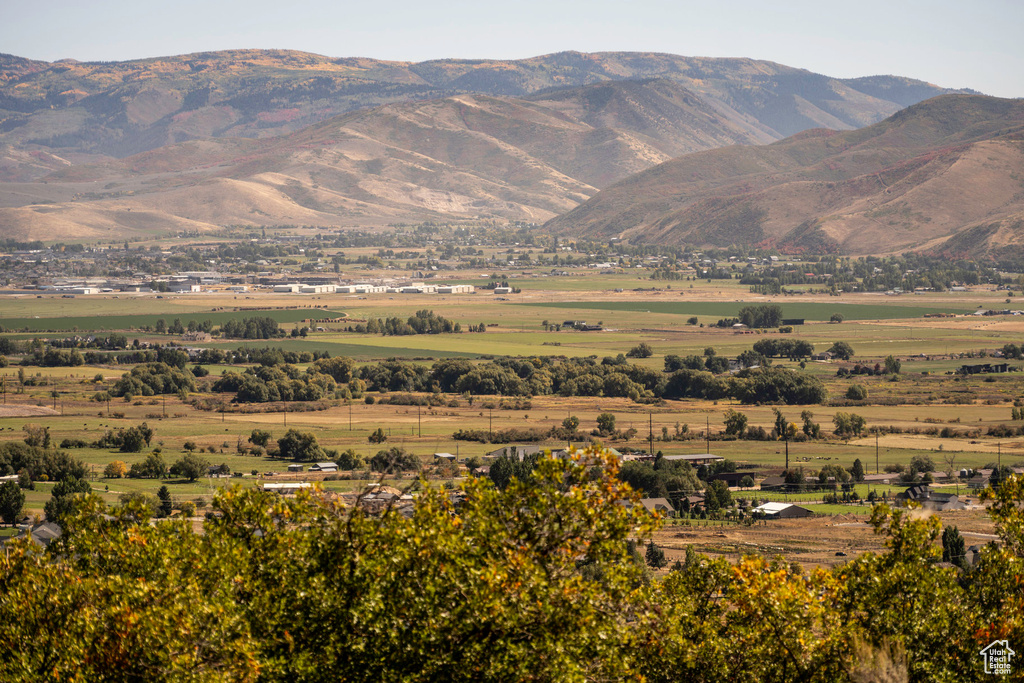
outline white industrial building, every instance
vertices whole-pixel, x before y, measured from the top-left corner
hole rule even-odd
[[[168,291],[176,293],[197,293],[201,291],[201,285],[187,282],[183,283],[172,283],[168,285]]]

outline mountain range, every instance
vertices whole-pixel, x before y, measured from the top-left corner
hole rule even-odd
[[[8,237],[90,238],[212,229],[231,224],[269,225],[368,226],[410,221],[488,218],[551,222],[552,229],[598,235],[629,232],[637,238],[677,239],[674,231],[648,232],[639,223],[617,228],[597,210],[636,174],[716,149],[736,155],[811,129],[850,131],[874,124],[922,100],[954,91],[894,75],[839,80],[766,61],[685,57],[650,53],[561,53],[517,61],[454,60],[408,63],[356,58],[337,59],[292,51],[228,51],[113,63],[39,62],[0,54],[0,233]],[[725,239],[709,228],[678,239]],[[796,247],[812,245],[818,233],[807,227],[808,236]],[[819,240],[823,247],[844,248],[842,240]],[[771,241],[771,231],[749,235]]]
[[[853,131],[811,130],[769,145],[724,148],[685,155],[625,179],[547,224],[546,228],[558,234],[597,238],[620,237],[638,242],[711,245],[756,244],[796,252],[863,254],[916,250],[951,255],[1008,254],[1024,246],[1024,101],[979,96],[945,95],[911,106],[879,123]]]

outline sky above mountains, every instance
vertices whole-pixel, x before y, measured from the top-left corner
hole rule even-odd
[[[922,79],[945,87],[968,88],[1003,97],[1024,97],[1024,43],[1018,34],[1024,23],[1024,4],[1014,0],[976,0],[972,3],[949,0],[865,0],[855,3],[826,0],[724,0],[696,2],[685,0],[522,0],[504,4],[466,0],[363,2],[340,0],[183,0],[173,3],[141,3],[136,0],[54,0],[48,3],[5,3],[0,30],[0,52],[49,61],[65,58],[112,61],[235,48],[278,48],[302,50],[335,57],[356,56],[408,61],[448,58],[516,59],[566,50],[590,52],[625,50],[664,52],[685,55],[765,59],[837,77],[891,74]]]

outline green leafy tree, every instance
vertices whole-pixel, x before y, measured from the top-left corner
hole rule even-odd
[[[172,465],[169,472],[172,476],[178,476],[186,478],[190,482],[194,481],[208,474],[210,465],[207,460],[193,453],[189,452]]]
[[[498,489],[504,490],[514,481],[527,485],[532,480],[533,472],[540,460],[540,453],[524,454],[520,459],[513,454],[505,452],[492,462],[488,474],[489,478]]]
[[[796,435],[796,428],[795,424],[789,422],[778,408],[773,408],[774,417],[773,436],[778,440],[782,440],[787,441],[793,439]]]
[[[155,479],[164,477],[167,474],[168,468],[160,453],[152,452],[142,462],[133,464],[129,470],[128,475],[131,478],[148,478]]]
[[[8,481],[0,485],[0,520],[11,525],[15,524],[21,514],[25,499],[25,495],[18,483],[13,481]]]
[[[782,318],[782,310],[780,306],[776,304],[761,304],[753,306],[746,306],[740,309],[738,315],[740,322],[749,327],[754,328],[768,328],[777,327],[781,324]]]
[[[888,374],[900,374],[901,370],[901,361],[892,355],[890,355],[885,358],[884,362],[885,372]]]
[[[350,358],[339,356],[315,361],[312,367],[313,371],[330,375],[338,384],[350,382],[353,378],[353,371],[355,367],[354,361]]]
[[[393,447],[379,451],[370,459],[370,467],[372,471],[391,474],[405,471],[417,470],[422,466],[418,457],[400,447],[394,446]]]
[[[598,415],[597,420],[597,426],[599,431],[603,434],[610,434],[615,431],[616,419],[614,414],[605,412]]]
[[[851,345],[844,341],[837,341],[830,347],[829,352],[836,358],[846,361],[850,360],[854,355],[854,351]]]
[[[349,448],[332,457],[340,470],[355,470],[364,466],[364,458],[353,449]]]
[[[648,358],[652,356],[654,352],[651,346],[646,342],[641,342],[641,343],[631,348],[626,354],[627,357],[632,358]]]
[[[935,463],[929,455],[916,455],[911,458],[910,467],[909,467],[911,474],[921,474],[936,471],[936,467]]]
[[[367,438],[370,443],[378,444],[383,443],[387,441],[387,437],[383,429],[379,427]]]
[[[844,439],[850,439],[858,436],[863,432],[866,422],[863,417],[855,414],[842,412],[836,412],[833,418],[834,428],[834,433]]]
[[[249,437],[248,441],[254,445],[266,448],[272,437],[271,432],[260,429],[253,429]]]
[[[77,503],[81,501],[82,495],[91,493],[91,485],[83,479],[67,478],[56,483],[51,492],[51,497],[44,506],[44,510],[47,520],[64,526],[64,519],[74,511]]]
[[[715,501],[715,507],[708,506],[709,511],[730,507],[732,504],[732,496],[727,484],[722,480],[715,480],[710,482],[705,490],[705,501],[708,505],[713,497]]]
[[[277,441],[280,457],[301,462],[312,462],[323,461],[326,456],[324,449],[319,445],[316,435],[310,432],[304,432],[294,429],[289,429],[282,438]]]
[[[577,416],[568,416],[562,420],[562,427],[567,430],[575,432],[578,429],[580,422]]]
[[[51,438],[48,427],[32,424],[26,424],[21,428],[25,433],[24,442],[29,446],[46,449],[50,448],[51,444]]]
[[[801,414],[801,418],[803,422],[802,432],[809,438],[814,439],[820,438],[820,424],[813,422],[814,413],[809,410],[804,410]]]
[[[730,409],[725,414],[724,418],[725,434],[740,437],[745,433],[748,422],[748,417],[743,413]]]

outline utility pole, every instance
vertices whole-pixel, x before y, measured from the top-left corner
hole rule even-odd
[[[876,434],[876,474],[880,474],[879,461],[879,433],[876,428],[875,436]]]
[[[418,436],[422,437],[421,424],[421,407],[417,404],[417,414],[418,424],[417,428],[418,432]]]
[[[492,418],[493,409],[489,409],[489,413],[488,417],[489,421],[489,437],[493,437]]]
[[[652,458],[654,454],[653,449],[653,423],[652,412],[649,411],[649,447]]]
[[[350,398],[348,402],[349,414],[349,430],[351,433],[352,429],[352,403]]]
[[[710,417],[706,416],[706,453],[710,455],[710,435],[709,418]]]
[[[788,446],[789,440],[788,431],[788,426],[786,426],[784,430],[785,442],[785,453],[786,469],[788,472],[789,466],[789,451]]]
[[[163,417],[166,417],[166,395],[165,393],[162,397],[162,409]]]
[[[287,424],[287,403],[283,403],[283,415],[284,425],[286,428]]]

